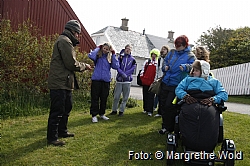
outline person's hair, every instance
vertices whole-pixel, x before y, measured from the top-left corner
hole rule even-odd
[[[195,55],[198,60],[203,60],[209,63],[210,61],[209,57],[210,53],[206,48],[202,46],[198,46],[197,48],[196,46]]]
[[[167,51],[167,53],[170,51],[170,47],[167,45],[163,45],[160,52],[162,56],[163,49],[164,47]]]
[[[127,44],[125,47],[126,50],[127,46],[128,48],[129,46],[132,51],[132,45],[131,44]]]
[[[107,43],[104,43],[100,49],[97,54],[98,57],[101,57],[102,55],[102,49],[104,46],[108,46],[110,51],[111,49],[112,51],[112,47],[111,44]]]
[[[188,36],[182,35],[176,38],[174,43],[176,48],[177,48],[181,45],[180,44],[186,48],[189,44],[188,45],[189,39],[186,37]]]

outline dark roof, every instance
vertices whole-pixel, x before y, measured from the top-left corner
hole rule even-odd
[[[174,43],[170,41],[168,40],[170,39],[165,38],[152,35],[148,34],[146,34],[146,35],[153,44],[155,47],[156,48],[160,50],[161,49],[163,45],[167,45],[171,48],[174,48]]]
[[[129,30],[125,31],[118,27],[108,26],[92,34],[93,37],[93,35],[97,35],[102,33],[106,33],[108,39],[116,51],[120,52],[127,44],[131,44],[133,47],[132,51],[132,55],[136,57],[148,58],[149,56],[149,52],[154,48],[156,48],[160,50],[163,45],[169,45],[170,48],[173,48],[173,43],[169,43],[167,38],[164,38],[151,35],[147,34],[144,35],[141,33]]]

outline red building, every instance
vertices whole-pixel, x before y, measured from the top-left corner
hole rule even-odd
[[[80,47],[80,51],[90,52],[90,49],[94,49],[96,46],[92,39],[76,15],[66,0],[0,0],[0,19],[9,19],[14,27],[17,27],[17,25],[29,19],[33,23],[41,30],[41,35],[45,36],[46,35],[61,34],[67,21],[74,19],[79,21],[81,25],[81,35],[79,47]]]

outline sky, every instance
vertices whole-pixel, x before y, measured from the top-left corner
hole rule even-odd
[[[168,36],[168,31],[174,31],[174,38],[175,38],[181,35],[185,35],[189,38],[190,44],[195,44],[194,42],[205,32],[210,29],[219,26],[228,29],[235,29],[247,26],[250,27],[250,0],[67,0],[86,30],[90,35],[108,26],[120,27],[122,23],[121,19],[125,18],[129,19],[128,24],[129,31],[130,30],[142,33],[144,28],[146,34],[167,38]]]

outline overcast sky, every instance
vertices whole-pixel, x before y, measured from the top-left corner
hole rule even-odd
[[[91,34],[107,26],[120,27],[122,22],[121,19],[126,17],[129,21],[128,26],[130,30],[142,33],[145,27],[145,33],[153,35],[167,38],[169,30],[175,31],[174,38],[175,38],[183,34],[187,36],[192,44],[198,39],[202,32],[207,32],[208,28],[213,28],[219,25],[223,28],[235,29],[246,26],[250,27],[250,0],[67,0],[89,34]]]

